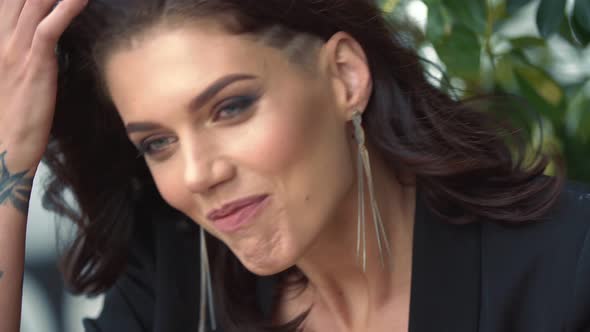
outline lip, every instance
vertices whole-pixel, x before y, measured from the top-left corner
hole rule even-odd
[[[223,232],[233,232],[253,221],[254,217],[266,206],[269,200],[267,195],[260,195],[256,196],[252,196],[237,200],[224,205],[222,208],[214,210],[208,213],[207,217],[217,229]]]

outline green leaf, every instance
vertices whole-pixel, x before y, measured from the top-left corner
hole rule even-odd
[[[523,107],[522,99],[526,99],[523,96],[506,98],[501,101],[509,103],[505,106],[499,102],[498,108],[491,111],[510,120],[512,125],[525,131],[529,137],[532,131],[532,126],[536,120],[536,117],[529,108]],[[495,84],[493,91],[497,92],[501,95],[515,95],[515,91],[519,90],[518,84],[515,78],[514,70],[515,62],[510,56],[502,56],[497,59],[496,68],[494,72]]]
[[[520,53],[520,58],[523,64],[518,67],[520,74],[524,75],[534,87],[538,94],[544,98],[548,102],[555,107],[559,107],[564,102],[565,92],[558,82],[546,71],[546,69],[531,63],[521,51],[513,50],[512,54],[516,54]]]
[[[565,126],[566,131],[562,137],[564,150],[568,164],[568,177],[580,180],[590,181],[590,157],[590,90],[590,82],[577,88],[577,90],[566,109]]]
[[[575,4],[574,10],[569,22],[569,25],[573,38],[578,45],[586,46],[590,44],[590,0],[578,0]]]
[[[570,21],[570,26],[571,34],[575,42],[576,43],[584,47],[590,44],[590,32],[585,31],[580,25],[578,21],[575,17],[572,17]]]
[[[443,5],[448,9],[455,22],[463,24],[474,31],[482,35],[485,34],[487,22],[487,9],[486,0],[442,0]]]
[[[588,157],[590,149],[590,143],[585,144],[576,137],[571,137],[566,135],[561,138],[563,142],[563,150],[567,160],[567,170],[568,178],[590,183],[590,172],[587,171],[590,169],[590,158]]]
[[[466,79],[475,79],[479,77],[480,67],[481,46],[478,37],[474,32],[462,25],[455,25],[452,30],[452,33],[435,44],[435,47],[441,60],[447,66],[447,71],[453,76],[457,76]]]
[[[447,13],[445,13],[445,9],[440,2],[436,2],[431,4],[428,8],[428,16],[426,30],[426,35],[429,40],[434,43],[438,42],[444,36],[449,34],[451,29],[451,24]]]
[[[539,32],[543,38],[547,38],[548,37],[559,29],[559,27],[565,16],[565,10],[566,0],[541,0],[537,13],[536,21]]]
[[[517,48],[522,49],[536,47],[545,47],[546,43],[545,39],[532,36],[524,36],[520,37],[514,38],[509,39],[510,42],[513,48]]]
[[[553,101],[548,100],[547,95],[547,91],[542,91],[548,87],[551,89],[558,89],[561,91],[560,87],[555,85],[551,80],[542,80],[542,73],[533,67],[525,66],[527,67],[517,67],[514,73],[522,96],[525,97],[534,108],[534,110],[538,112],[550,120],[554,126],[559,126],[561,122],[561,117],[558,111],[560,102],[556,105]]]
[[[571,100],[566,110],[566,115],[565,122],[567,133],[570,137],[576,137],[583,142],[590,143],[590,95],[586,91],[587,87],[583,85]]]
[[[494,72],[494,77],[495,83],[504,90],[512,92],[516,90],[517,88],[516,82],[514,76],[514,67],[515,63],[510,56],[501,56],[497,58],[496,68]]]
[[[506,7],[506,9],[509,14],[509,15],[513,15],[520,9],[531,2],[531,0],[507,0]]]
[[[382,1],[381,2],[381,6],[382,10],[388,13],[389,13],[393,12],[399,3],[399,0],[384,0]]]
[[[588,34],[590,34],[590,0],[576,0],[573,15],[574,20],[578,23],[578,26],[582,29]]]

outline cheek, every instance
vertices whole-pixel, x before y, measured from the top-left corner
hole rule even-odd
[[[261,127],[257,130],[251,130],[251,136],[244,141],[247,142],[248,159],[252,162],[258,163],[256,169],[260,170],[263,174],[282,174],[304,154],[306,143],[303,129],[299,123],[293,122],[286,119],[282,119],[274,114],[269,114],[266,120],[261,118]]]
[[[281,212],[278,220],[271,221],[274,230],[282,233],[280,245],[291,254],[298,255],[319,233],[349,191],[353,183],[353,167],[349,142],[345,125],[330,113],[329,106],[313,100],[307,103],[291,103],[260,115],[256,122],[244,136],[243,144],[240,148],[243,154],[241,160],[265,178],[270,180],[276,204],[275,208]]]
[[[293,111],[283,110],[286,112],[269,112],[258,119],[255,125],[250,128],[235,152],[241,155],[240,160],[248,167],[254,170],[264,177],[272,181],[275,190],[286,190],[293,192],[294,187],[281,187],[288,184],[292,184],[291,180],[302,175],[303,169],[307,163],[311,161],[314,148],[315,129],[311,123]]]

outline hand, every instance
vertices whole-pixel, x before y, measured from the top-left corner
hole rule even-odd
[[[57,41],[67,27],[86,5],[89,0],[63,0],[56,5],[56,0],[0,0],[0,154],[6,153],[7,168],[15,172],[36,169],[47,147],[56,102],[58,69],[55,49]]]

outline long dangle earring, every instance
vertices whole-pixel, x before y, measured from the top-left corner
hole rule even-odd
[[[385,267],[385,254],[387,257],[387,261],[391,264],[391,252],[389,243],[385,229],[376,200],[374,191],[372,174],[368,151],[365,144],[365,134],[362,125],[362,113],[357,111],[353,114],[354,136],[358,146],[357,161],[358,201],[357,242],[357,259],[359,259],[364,272],[366,269],[366,234],[365,213],[364,178],[366,175],[371,205],[370,207],[372,213],[381,263],[382,267]]]
[[[209,310],[211,328],[214,332],[216,329],[216,322],[211,281],[211,275],[208,255],[204,229],[200,226],[200,267],[201,273],[200,280],[201,278],[200,301],[200,317],[198,332],[205,332],[206,316],[207,306]]]

